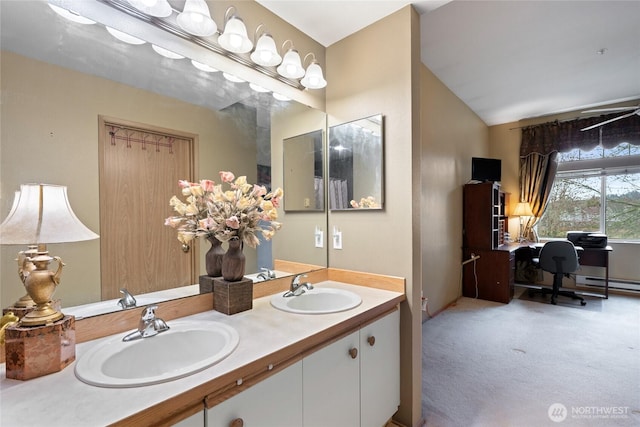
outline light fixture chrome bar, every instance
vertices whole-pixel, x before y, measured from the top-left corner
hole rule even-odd
[[[165,31],[215,53],[233,60],[234,61],[245,66],[258,71],[274,79],[300,90],[306,89],[299,81],[290,79],[282,76],[276,72],[254,63],[248,59],[232,52],[227,51],[218,45],[199,37],[193,36],[167,20],[147,15],[136,9],[127,2],[123,0],[97,0],[97,1],[140,20],[153,25]]]

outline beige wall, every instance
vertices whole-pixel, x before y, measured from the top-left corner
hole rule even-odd
[[[471,157],[487,157],[489,148],[489,135],[487,126],[429,70],[425,66],[421,66],[421,85],[420,89],[421,111],[420,121],[421,125],[422,151],[420,155],[422,183],[420,194],[421,203],[422,265],[422,287],[424,294],[428,299],[428,308],[431,314],[438,312],[461,296],[462,226],[462,186],[471,179]]]
[[[514,208],[519,199],[519,153],[521,137],[521,127],[558,120],[569,120],[580,116],[580,110],[560,114],[547,116],[489,127],[490,143],[489,152],[490,156],[502,159],[502,187],[511,194],[508,213]],[[640,281],[640,265],[637,261],[640,257],[640,243],[610,242],[613,250],[610,256],[610,277],[636,281]],[[519,222],[517,218],[510,218],[509,223],[509,230],[513,236],[517,236],[519,231]],[[582,267],[582,273],[602,276],[602,269],[593,267]],[[621,104],[613,104],[609,107],[621,106]],[[601,106],[605,109],[610,106]]]
[[[199,135],[196,171],[196,179],[205,178],[219,180],[218,170],[230,170],[247,176],[250,182],[255,182],[256,172],[255,129],[245,129],[246,123],[237,123],[224,113],[219,113],[109,81],[29,59],[9,52],[2,52],[1,156],[2,168],[0,173],[2,214],[3,219],[10,209],[14,193],[21,183],[38,182],[67,185],[70,202],[77,216],[92,230],[99,232],[98,175],[98,114],[192,133]],[[51,253],[59,255],[68,264],[62,275],[62,283],[56,292],[56,297],[61,299],[65,307],[99,300],[99,240],[69,244],[50,245]],[[16,246],[1,246],[2,307],[8,306],[25,293],[18,279],[14,259],[18,250],[23,250]],[[248,265],[255,264],[255,254],[247,250]],[[204,252],[206,245],[201,245]]]
[[[417,94],[413,91],[419,83],[416,71],[419,60],[419,18],[410,6],[399,11],[344,39],[327,48],[327,112],[330,126],[380,113],[385,117],[385,205],[382,211],[347,211],[329,212],[329,234],[335,227],[343,233],[343,250],[329,249],[329,266],[337,268],[344,268],[398,276],[406,278],[407,302],[402,305],[401,328],[401,407],[397,418],[407,426],[418,425],[421,418],[421,360],[420,285],[414,281],[414,272],[419,267],[414,264],[415,239],[413,210],[416,202],[412,190],[415,174],[411,167],[414,142],[417,138],[417,120],[413,119]]]

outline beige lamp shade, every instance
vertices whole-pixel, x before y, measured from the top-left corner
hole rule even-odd
[[[511,215],[520,217],[527,216],[534,216],[529,203],[527,202],[521,202],[516,205],[516,207]]]
[[[24,184],[16,194],[12,208],[8,216],[0,225],[0,245],[19,245],[57,243],[81,241],[96,239],[100,237],[84,225],[73,212],[68,200],[66,186],[43,184]]]

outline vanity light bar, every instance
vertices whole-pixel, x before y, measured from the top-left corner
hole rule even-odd
[[[155,26],[169,33],[202,47],[210,51],[226,57],[240,64],[260,72],[274,79],[300,90],[311,89],[319,89],[325,86],[326,82],[320,77],[320,84],[315,83],[318,79],[314,77],[314,84],[308,84],[308,78],[302,82],[296,78],[292,78],[281,75],[276,70],[272,70],[252,61],[252,60],[241,55],[227,50],[215,43],[209,41],[203,37],[195,36],[187,32],[170,20],[163,18],[154,17],[146,14],[132,6],[129,1],[121,0],[95,0],[126,14]],[[178,13],[180,11],[172,10]],[[317,64],[317,68],[321,68]]]

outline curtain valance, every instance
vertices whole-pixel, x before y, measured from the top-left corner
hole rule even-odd
[[[640,116],[634,115],[588,131],[579,130],[616,117],[625,113],[615,113],[601,116],[560,122],[558,121],[545,123],[538,125],[522,128],[522,138],[519,156],[524,157],[531,153],[537,153],[545,155],[555,151],[560,152],[567,152],[576,148],[588,151],[596,147],[601,143],[604,148],[612,148],[623,142],[627,142],[633,145],[640,145]]]

